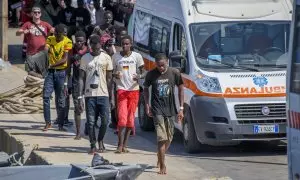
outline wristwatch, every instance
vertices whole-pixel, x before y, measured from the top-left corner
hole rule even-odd
[[[183,110],[184,110],[184,107],[182,106],[178,109]]]

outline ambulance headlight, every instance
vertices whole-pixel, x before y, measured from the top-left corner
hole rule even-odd
[[[197,78],[197,87],[202,91],[208,93],[220,93],[222,92],[221,87],[217,78],[207,76],[201,73],[198,73]]]

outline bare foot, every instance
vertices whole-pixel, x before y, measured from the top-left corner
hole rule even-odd
[[[123,150],[122,146],[119,146],[115,152],[117,154],[121,154],[122,152],[122,148]]]
[[[160,168],[159,172],[157,173],[161,175],[166,175],[167,173],[165,164],[164,166],[163,164]]]
[[[123,147],[125,148],[122,148],[122,152],[125,153],[129,153],[130,152],[127,148]]]
[[[91,148],[88,154],[93,155],[95,154],[97,150],[95,149],[97,148]]]
[[[103,141],[99,141],[101,142],[98,142],[99,147],[98,152],[100,153],[104,153],[106,150],[105,145],[104,147]]]
[[[80,140],[81,138],[81,136],[79,135],[75,135],[77,136],[73,139],[76,140]]]

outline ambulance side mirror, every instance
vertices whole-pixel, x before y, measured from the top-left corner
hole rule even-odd
[[[169,63],[170,67],[172,67],[178,69],[181,73],[185,72],[187,59],[182,55],[181,54],[179,51],[174,51],[169,54]]]

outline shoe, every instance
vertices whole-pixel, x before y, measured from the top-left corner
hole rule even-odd
[[[67,130],[62,127],[59,127],[58,130],[62,132],[66,132]]]
[[[44,127],[43,131],[48,131],[48,129],[52,127],[51,123],[46,123],[45,127]]]
[[[58,120],[55,120],[53,124],[57,125],[58,124]]]

